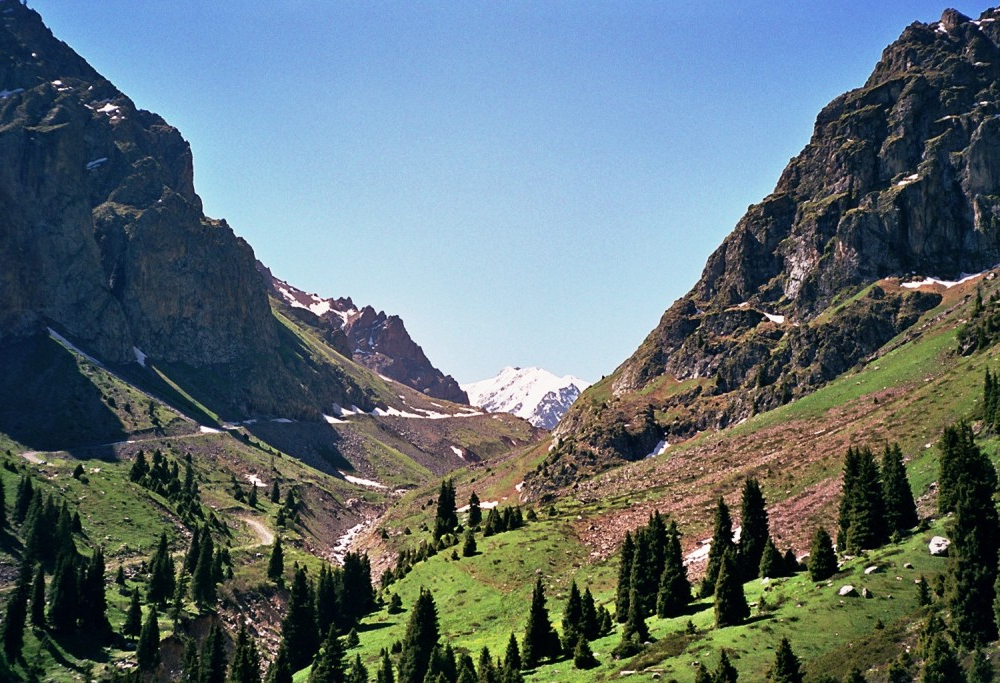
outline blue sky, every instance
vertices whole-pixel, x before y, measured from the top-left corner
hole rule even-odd
[[[935,22],[946,5],[929,2],[519,2],[239,1],[29,0],[51,28],[139,105],[163,115],[193,145],[196,187],[212,217],[225,218],[276,274],[301,288],[399,314],[434,364],[465,383],[494,375],[503,365],[537,365],[593,381],[610,372],[636,348],[670,303],[693,286],[706,259],[748,208],[771,190],[785,164],[807,143],[817,111],[839,93],[863,84],[883,49],[912,21]],[[988,4],[961,2],[953,6],[976,17]]]

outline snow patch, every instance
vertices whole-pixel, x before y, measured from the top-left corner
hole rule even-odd
[[[295,422],[293,420],[286,418],[275,418],[269,421],[276,423],[278,423],[287,424]]]
[[[146,367],[147,355],[138,348],[134,346],[133,351],[136,361],[141,367]]]
[[[522,481],[521,482],[515,485],[515,489],[517,492],[521,492],[526,482]]]
[[[767,319],[773,323],[778,324],[784,324],[785,320],[785,316],[783,315],[767,313],[762,313]]]
[[[479,503],[480,509],[491,509],[495,508],[499,505],[499,501],[487,501]],[[468,511],[470,507],[469,505],[465,505],[456,509],[456,513],[463,513]]]
[[[926,286],[940,285],[946,288],[950,288],[974,279],[979,277],[984,273],[970,274],[963,274],[959,280],[949,281],[931,277],[927,277],[922,280],[901,283],[902,287],[910,289],[917,289]]]
[[[552,429],[569,406],[590,384],[571,375],[559,377],[548,371],[537,367],[524,368],[504,367],[496,377],[460,386],[468,395],[471,403],[494,413],[507,412],[527,420],[536,426]]]
[[[466,460],[464,451],[460,448],[455,446],[450,446],[451,450],[454,452],[456,456],[463,460]]]
[[[651,452],[644,457],[649,458],[655,457],[664,453],[668,449],[670,444],[665,438],[657,443],[652,452]]]
[[[50,336],[52,338],[73,352],[81,356],[90,362],[100,367],[104,367],[100,361],[79,349],[64,337],[59,334],[49,327],[47,329]]]
[[[6,89],[0,90],[0,99],[6,99],[15,94],[24,92],[23,88],[8,89],[4,88]]]
[[[332,416],[324,414],[323,417],[325,421],[329,424],[347,424],[347,420],[342,420]]]
[[[246,479],[256,488],[266,488],[266,484],[255,474],[246,474]]]
[[[116,114],[120,111],[120,107],[109,102],[95,111],[99,113],[110,114]]]
[[[203,434],[217,434],[221,433],[221,430],[207,426],[203,425],[199,425],[199,432]]]
[[[109,160],[106,156],[86,163],[86,170],[90,171],[96,169]]]
[[[904,187],[910,184],[919,180],[919,174],[915,173],[906,177],[902,180],[895,183],[895,187]]]
[[[387,489],[387,486],[376,481],[353,476],[338,470],[341,476],[348,482],[353,484],[370,488],[382,490]]]

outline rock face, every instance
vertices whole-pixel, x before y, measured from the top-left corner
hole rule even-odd
[[[321,326],[327,334],[327,341],[343,355],[376,372],[413,388],[429,396],[467,405],[470,399],[450,375],[446,376],[431,363],[421,348],[409,335],[401,318],[395,315],[389,316],[368,306],[358,309],[351,298],[332,299],[305,292],[273,276],[268,269],[260,265],[260,269],[269,287],[293,309],[295,315],[308,317],[307,311],[320,320],[309,321]]]
[[[36,13],[20,3],[8,2],[0,23],[0,149],[0,211],[5,223],[0,235],[0,345],[36,336],[51,326],[110,364],[135,362],[137,347],[152,361],[190,376],[193,388],[222,413],[235,417],[259,413],[317,415],[320,404],[334,401],[367,403],[360,391],[328,369],[316,368],[315,382],[303,383],[293,377],[307,361],[283,359],[278,349],[295,341],[282,332],[271,312],[266,290],[257,274],[252,249],[223,222],[205,217],[193,184],[192,155],[186,140],[158,115],[141,110],[67,46],[53,37]]]
[[[467,393],[472,404],[493,412],[507,412],[526,419],[538,428],[554,429],[561,418],[589,383],[569,375],[561,377],[538,367],[527,368],[505,367],[496,377],[461,386]]]
[[[1000,10],[989,10],[976,22],[950,10],[935,24],[912,23],[885,52],[864,86],[836,98],[818,114],[811,142],[784,170],[772,194],[752,207],[710,258],[693,290],[673,304],[636,352],[605,383],[614,400],[577,402],[556,432],[587,451],[634,459],[665,434],[683,437],[701,429],[718,428],[801,395],[861,362],[939,301],[937,293],[902,289],[898,280],[916,275],[949,278],[981,271],[1000,263]],[[669,424],[659,424],[653,412],[681,413]],[[669,397],[668,384],[681,387]],[[870,285],[891,278],[890,284]]]

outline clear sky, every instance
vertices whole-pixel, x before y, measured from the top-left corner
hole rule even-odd
[[[137,103],[176,125],[194,149],[196,187],[210,216],[226,219],[278,276],[307,291],[354,300],[399,315],[435,365],[465,383],[491,376],[504,365],[537,366],[593,381],[610,372],[633,352],[667,307],[695,283],[707,258],[746,210],[771,190],[784,166],[808,141],[816,113],[833,97],[864,82],[883,50],[912,21],[936,21],[946,5],[924,0],[817,2],[540,1],[441,2],[358,0],[173,0],[161,2],[126,0],[28,0],[54,31]],[[988,4],[959,2],[953,6],[975,18]]]

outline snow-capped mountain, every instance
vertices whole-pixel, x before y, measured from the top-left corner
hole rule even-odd
[[[527,420],[537,427],[553,429],[576,398],[588,387],[589,383],[570,375],[559,377],[548,371],[537,367],[525,368],[505,367],[496,377],[460,386],[468,394],[471,405],[479,406],[491,412],[505,412],[514,414]]]

